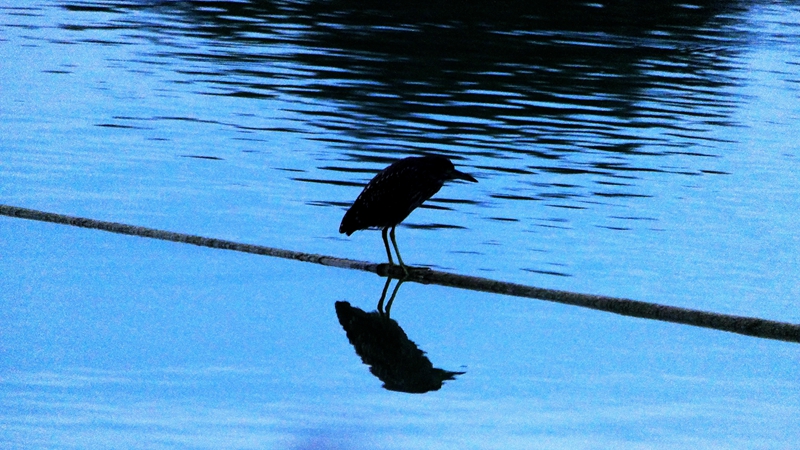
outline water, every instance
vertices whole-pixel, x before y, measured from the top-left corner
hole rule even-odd
[[[4,5],[0,21],[0,203],[303,251],[376,261],[386,258],[377,231],[338,235],[340,217],[372,174],[397,158],[432,150],[449,156],[480,183],[447,185],[397,231],[405,262],[532,285],[628,298],[798,323],[798,159],[795,128],[800,116],[800,9],[793,2],[701,2],[638,6],[625,3],[469,2],[455,8],[438,1],[380,7],[362,2],[58,2]],[[357,358],[335,316],[334,301],[345,300],[367,311],[373,309],[384,282],[369,275],[0,218],[2,326],[2,443],[11,448],[203,447],[264,448],[458,448],[495,445],[504,448],[671,447],[784,447],[800,438],[796,346],[552,305],[425,286],[403,285],[391,315],[438,368],[467,372],[433,393],[416,396],[386,392]]]

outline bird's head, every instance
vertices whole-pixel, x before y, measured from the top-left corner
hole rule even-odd
[[[430,167],[434,169],[439,177],[443,181],[449,181],[458,179],[477,183],[477,180],[472,176],[466,173],[457,170],[448,158],[441,156],[427,156],[430,160]]]

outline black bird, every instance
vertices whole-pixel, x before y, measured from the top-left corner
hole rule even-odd
[[[339,233],[345,233],[349,236],[355,231],[370,228],[382,228],[382,234],[390,266],[394,264],[387,237],[388,230],[400,265],[407,275],[408,271],[400,255],[395,236],[395,228],[416,208],[439,191],[446,181],[459,179],[474,182],[478,181],[470,175],[456,170],[452,162],[446,157],[435,155],[418,157],[410,157],[397,161],[381,171],[370,181],[344,216],[339,229]]]

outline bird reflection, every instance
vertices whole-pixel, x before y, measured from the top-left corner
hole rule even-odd
[[[456,375],[466,373],[449,371],[434,367],[423,351],[409,338],[396,321],[390,318],[389,314],[396,295],[403,280],[398,281],[384,309],[384,301],[392,279],[388,277],[376,310],[369,313],[351,305],[345,301],[336,302],[335,307],[338,319],[346,333],[349,340],[364,363],[370,367],[370,372],[381,380],[385,389],[395,391],[410,393],[423,393],[440,389],[446,380],[454,380]]]

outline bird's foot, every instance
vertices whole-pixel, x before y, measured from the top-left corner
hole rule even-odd
[[[390,264],[379,264],[377,268],[377,274],[381,276],[389,277],[397,279],[406,279],[410,277],[424,274],[429,272],[432,270],[427,267],[417,267],[404,265]]]
[[[397,279],[404,278],[408,276],[407,269],[403,266],[398,265],[389,263],[389,264],[384,263],[377,266],[377,275]]]

